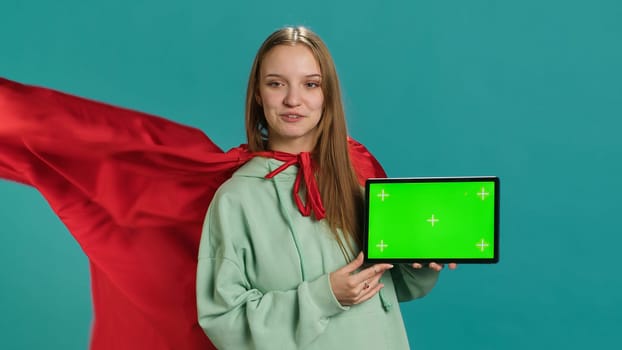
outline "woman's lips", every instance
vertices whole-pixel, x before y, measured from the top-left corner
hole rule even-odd
[[[300,120],[300,119],[304,117],[299,114],[289,114],[285,113],[287,114],[281,114],[280,116],[283,120],[292,122]]]

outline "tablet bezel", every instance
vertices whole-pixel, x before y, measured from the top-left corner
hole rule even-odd
[[[478,264],[493,264],[499,262],[499,225],[500,181],[498,176],[461,176],[459,177],[418,177],[396,178],[371,178],[366,180],[365,187],[364,223],[363,238],[363,251],[366,263],[407,263],[411,264],[415,262],[426,264],[432,262],[441,263]],[[369,218],[370,194],[370,185],[380,183],[408,183],[410,182],[414,183],[437,182],[494,182],[494,237],[493,250],[494,254],[492,258],[436,258],[438,259],[430,258],[368,258]]]

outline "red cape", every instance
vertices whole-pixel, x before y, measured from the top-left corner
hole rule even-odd
[[[199,130],[154,116],[85,99],[44,88],[24,85],[0,78],[0,177],[35,187],[45,198],[89,258],[94,309],[94,320],[91,344],[92,350],[183,349],[215,349],[198,325],[195,296],[195,278],[198,248],[204,216],[215,191],[238,168],[252,157],[244,145],[224,152]],[[349,143],[352,161],[361,182],[370,177],[384,177],[385,173],[374,157],[360,144],[350,138]]]

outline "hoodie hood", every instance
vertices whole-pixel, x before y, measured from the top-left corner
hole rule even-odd
[[[235,176],[239,176],[260,178],[264,178],[267,174],[281,166],[285,162],[274,159],[258,156],[253,158],[236,171]],[[291,180],[291,178],[295,178],[298,172],[298,168],[296,165],[292,165],[275,176],[275,179],[280,178],[283,180]]]

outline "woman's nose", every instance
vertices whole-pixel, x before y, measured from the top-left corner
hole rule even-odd
[[[283,102],[286,106],[293,107],[297,106],[301,104],[300,99],[301,101],[300,93],[299,89],[295,87],[289,87],[286,94]]]

